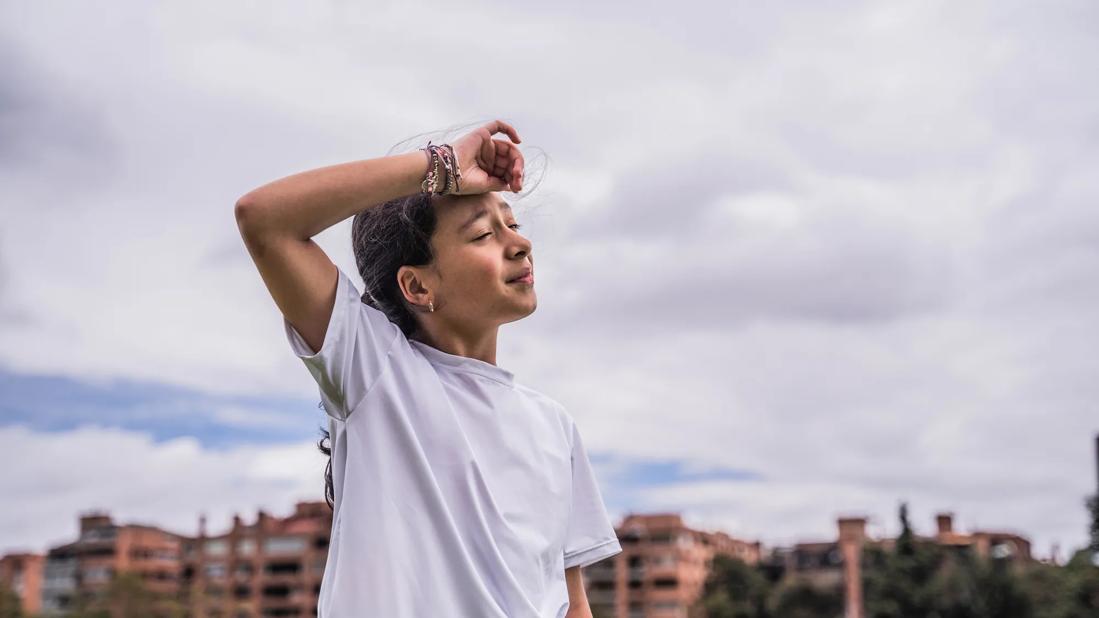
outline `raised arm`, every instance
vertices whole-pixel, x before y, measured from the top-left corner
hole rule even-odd
[[[294,174],[252,190],[237,201],[235,211],[238,228],[266,286],[283,315],[298,330],[314,352],[320,350],[335,301],[337,273],[334,263],[312,239],[316,234],[364,209],[420,190],[420,182],[425,174],[429,157],[423,150],[409,153],[341,164]]]
[[[315,352],[323,343],[335,298],[337,283],[336,266],[312,239],[316,234],[365,209],[399,197],[419,192],[431,158],[425,150],[340,164],[298,173],[263,185],[240,197],[234,208],[239,230],[264,282],[283,315],[298,331]],[[511,142],[491,138],[502,131],[516,144],[520,141],[516,130],[504,121],[494,120],[459,138],[453,145],[462,173],[460,195],[521,188],[523,165],[522,155]]]

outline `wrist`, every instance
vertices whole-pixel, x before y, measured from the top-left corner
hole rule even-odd
[[[422,160],[425,166],[425,170],[420,183],[419,192],[424,193],[429,192],[433,195],[445,195],[453,192],[457,187],[452,177],[452,173],[448,166],[453,165],[450,159],[450,152],[445,145],[434,145],[430,145],[419,150],[424,154]]]

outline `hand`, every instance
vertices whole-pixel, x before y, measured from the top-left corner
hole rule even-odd
[[[518,192],[522,186],[524,163],[523,156],[516,145],[521,141],[515,129],[501,120],[494,120],[459,138],[450,144],[458,161],[461,172],[460,189],[451,195],[467,195],[506,190]],[[511,141],[492,139],[493,134],[505,132]]]

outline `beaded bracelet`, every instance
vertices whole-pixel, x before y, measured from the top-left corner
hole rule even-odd
[[[444,195],[452,193],[454,190],[453,165],[448,151],[444,149],[440,148],[439,152],[445,169],[445,181],[442,193]]]
[[[460,191],[461,172],[459,163],[453,148],[450,144],[445,144],[443,145],[449,153],[450,157],[453,161],[454,169],[454,192]]]
[[[439,156],[436,147],[432,146],[429,141],[428,146],[420,149],[427,151],[429,156],[428,167],[424,179],[421,184],[421,193],[436,194],[438,185],[439,161]]]
[[[434,145],[429,141],[427,146],[420,149],[428,152],[430,158],[424,180],[421,184],[421,192],[437,195],[446,195],[455,193],[460,190],[461,171],[452,147],[448,144]],[[439,166],[441,158],[445,176],[440,190]]]

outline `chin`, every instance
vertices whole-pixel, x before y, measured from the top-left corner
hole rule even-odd
[[[534,313],[537,307],[537,299],[533,299],[528,303],[516,308],[514,319],[510,320],[512,322],[520,320]]]

